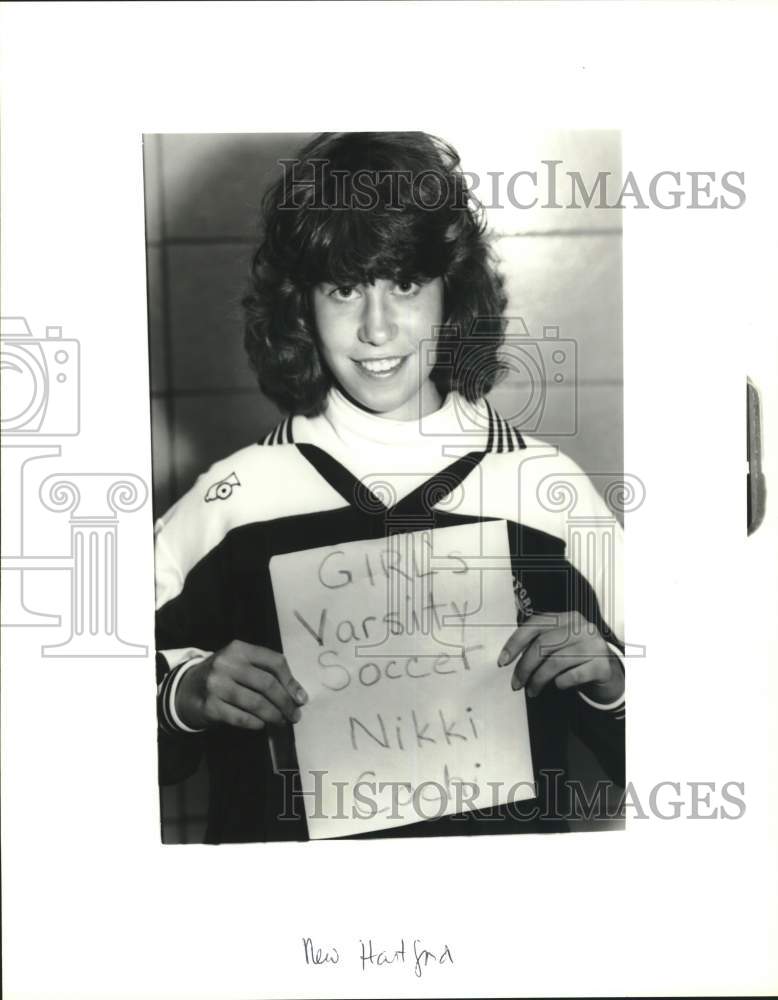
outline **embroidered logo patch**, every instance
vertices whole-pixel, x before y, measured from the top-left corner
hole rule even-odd
[[[210,502],[216,500],[226,500],[230,498],[233,492],[234,487],[242,485],[236,475],[233,471],[229,476],[211,485],[207,491],[205,498],[205,502]]]

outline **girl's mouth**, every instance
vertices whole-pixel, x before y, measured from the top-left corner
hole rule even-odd
[[[407,359],[407,356],[395,356],[377,359],[365,360],[353,359],[360,371],[373,378],[386,379],[396,373]]]

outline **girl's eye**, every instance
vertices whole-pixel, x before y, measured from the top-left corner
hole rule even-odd
[[[353,286],[341,286],[331,289],[328,293],[329,296],[339,301],[350,301],[357,296],[357,289]]]
[[[409,280],[395,282],[395,293],[401,296],[410,296],[414,295],[419,291],[421,286],[417,283]]]

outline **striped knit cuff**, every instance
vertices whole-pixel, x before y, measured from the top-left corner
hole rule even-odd
[[[615,719],[622,720],[625,716],[625,692],[617,699],[609,703],[605,703],[597,702],[587,696],[579,688],[578,693],[581,699],[589,706],[600,711],[611,713]],[[620,650],[612,644],[608,643],[609,648],[618,661],[624,673],[624,666]]]
[[[189,659],[179,664],[167,673],[158,688],[157,702],[158,712],[158,722],[161,729],[169,734],[196,733],[205,731],[201,729],[193,729],[184,723],[177,712],[175,706],[175,699],[178,686],[185,672],[192,667],[206,658],[209,654],[204,652],[195,654]]]
[[[616,700],[609,703],[604,703],[598,702],[586,696],[583,692],[579,690],[578,693],[582,700],[592,707],[599,710],[606,711],[614,711],[625,706],[625,695],[623,694]]]

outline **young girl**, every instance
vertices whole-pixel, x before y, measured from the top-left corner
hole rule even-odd
[[[161,782],[181,780],[206,753],[210,776],[208,842],[304,839],[308,830],[295,799],[300,785],[277,771],[273,750],[287,745],[294,760],[290,729],[313,706],[283,656],[268,567],[274,555],[376,537],[394,531],[503,519],[507,522],[516,592],[524,594],[518,626],[499,657],[506,693],[525,689],[538,796],[518,807],[397,827],[381,836],[562,830],[571,803],[566,785],[568,737],[573,730],[591,746],[612,778],[623,783],[624,716],[621,621],[607,567],[584,567],[580,551],[568,552],[565,512],[541,500],[541,484],[551,474],[568,478],[577,492],[577,513],[590,514],[596,547],[605,522],[611,531],[614,518],[575,463],[513,429],[484,398],[499,376],[506,301],[477,206],[468,194],[454,149],[422,133],[323,134],[302,151],[264,201],[263,238],[253,260],[250,290],[245,299],[247,352],[264,392],[291,415],[261,440],[214,465],[157,525],[157,619]],[[555,614],[555,626],[526,610]],[[611,552],[618,560],[619,532]]]

